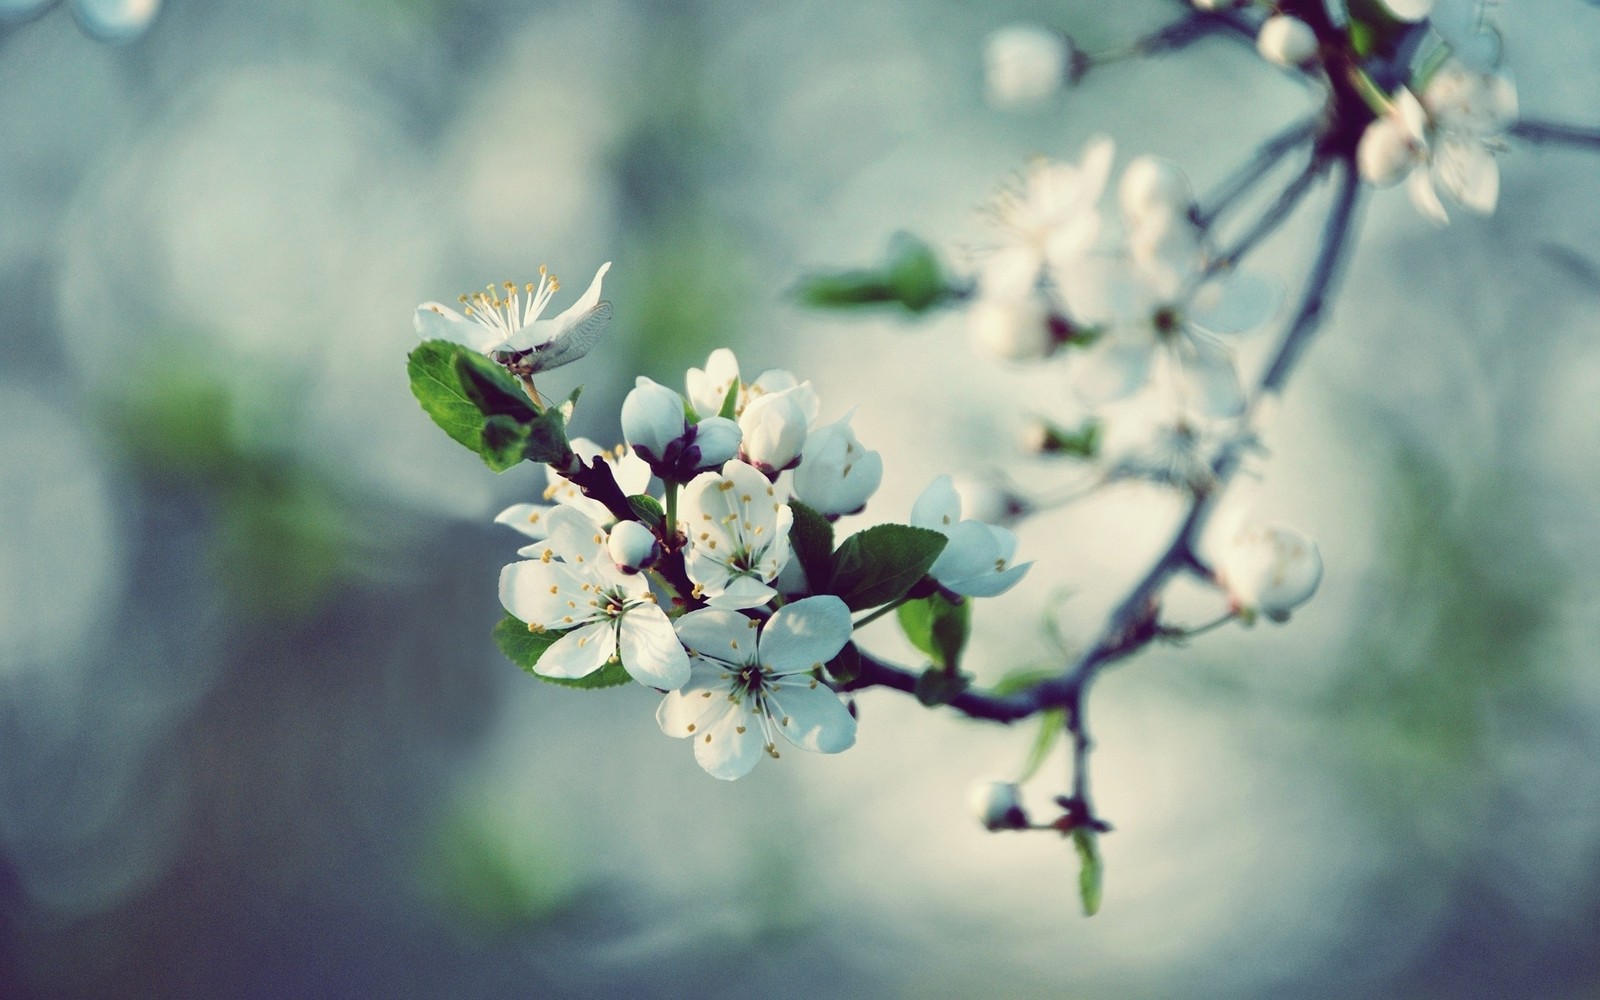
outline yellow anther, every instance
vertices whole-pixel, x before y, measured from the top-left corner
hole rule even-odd
[[[697,726],[693,723],[689,723],[686,727],[686,732],[692,733],[696,730]]]

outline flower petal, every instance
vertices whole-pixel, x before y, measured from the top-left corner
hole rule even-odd
[[[567,603],[586,593],[581,589],[586,580],[583,576],[564,564],[533,559],[509,564],[502,569],[499,584],[499,597],[504,608],[521,620],[530,624],[559,629],[590,620],[594,617],[594,609],[584,606],[580,615]],[[562,620],[569,616],[574,619],[571,623]]]
[[[544,652],[535,665],[535,672],[546,676],[566,678],[580,678],[601,669],[617,652],[614,623],[608,619],[584,625],[567,633]]]
[[[1423,214],[1440,225],[1448,225],[1449,218],[1434,188],[1431,170],[1414,170],[1408,178],[1406,185],[1407,191],[1415,207]]]
[[[708,593],[706,600],[709,606],[720,609],[739,610],[759,607],[769,602],[777,593],[775,589],[750,576],[733,577],[715,594]]]
[[[675,628],[679,641],[693,654],[730,664],[740,665],[755,662],[757,654],[757,621],[731,610],[707,608],[688,613],[677,620]]]
[[[680,689],[669,692],[658,707],[656,715],[659,726],[666,735],[681,738],[689,736],[704,727],[704,720],[715,710],[719,712],[728,701],[731,690],[725,669],[697,658],[691,661],[687,682]]]
[[[1073,388],[1084,404],[1092,406],[1126,398],[1148,383],[1155,345],[1152,339],[1117,329],[1076,358],[1073,368]]]
[[[414,313],[414,328],[423,339],[440,339],[458,343],[484,353],[503,348],[504,342],[498,339],[485,327],[464,317],[448,306],[435,302],[427,302],[419,306]]]
[[[600,571],[611,564],[605,549],[605,532],[594,524],[584,513],[572,507],[559,506],[550,511],[546,519],[549,546],[555,555],[575,566],[581,566],[586,570]]]
[[[552,508],[548,505],[523,503],[513,505],[500,512],[494,519],[495,523],[503,524],[535,540],[541,540],[548,537],[548,528],[546,517]]]
[[[691,677],[688,658],[665,612],[654,604],[646,602],[630,608],[624,612],[618,627],[618,642],[623,666],[634,679],[649,686],[669,690],[681,687]]]
[[[1246,400],[1231,352],[1224,346],[1208,338],[1190,335],[1181,341],[1174,355],[1181,369],[1180,385],[1188,403],[1206,416],[1224,418],[1237,416],[1244,411]]]
[[[959,493],[955,490],[952,477],[946,474],[938,477],[921,493],[913,505],[909,520],[911,526],[946,532],[960,520],[961,510]]]
[[[1434,180],[1448,193],[1467,207],[1482,214],[1492,214],[1497,203],[1499,184],[1498,168],[1494,156],[1484,147],[1476,143],[1443,141],[1437,147],[1432,167]]]
[[[766,697],[776,730],[797,747],[813,752],[837,753],[854,746],[857,734],[857,722],[837,695],[830,688],[813,678],[798,677],[770,686]]]
[[[747,774],[763,756],[766,738],[758,716],[745,704],[722,700],[720,709],[704,719],[703,731],[692,736],[696,760],[709,775],[724,780],[734,780]]]
[[[842,600],[832,594],[806,598],[786,605],[776,612],[761,631],[759,642],[760,662],[779,675],[800,673],[831,660],[849,640],[852,630],[850,612]]]

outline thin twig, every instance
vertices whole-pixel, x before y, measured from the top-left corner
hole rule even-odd
[[[1514,123],[1508,130],[1509,135],[1536,144],[1562,145],[1590,149],[1600,149],[1600,128],[1541,121],[1524,120]]]
[[[1317,118],[1308,118],[1292,125],[1264,141],[1251,159],[1224,181],[1219,190],[1203,201],[1194,213],[1194,221],[1203,233],[1214,224],[1217,218],[1238,199],[1249,192],[1283,157],[1299,146],[1309,142],[1316,134],[1318,126]]]
[[[1214,257],[1205,268],[1206,274],[1215,273],[1233,268],[1264,239],[1277,230],[1294,211],[1315,182],[1327,167],[1327,160],[1314,151],[1303,170],[1290,183],[1250,229],[1245,232],[1235,243]]]

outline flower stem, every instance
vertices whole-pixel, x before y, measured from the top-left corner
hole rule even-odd
[[[881,607],[853,623],[852,629],[858,629],[872,622],[897,609],[910,599],[909,595],[904,595],[898,599]]]
[[[674,547],[677,539],[677,516],[678,484],[670,481],[665,483],[664,521],[663,528],[663,541],[670,548]]]

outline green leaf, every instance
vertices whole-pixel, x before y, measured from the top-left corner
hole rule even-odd
[[[1047,421],[1041,421],[1043,432],[1042,439],[1037,445],[1040,453],[1063,455],[1091,460],[1098,454],[1102,435],[1102,424],[1092,417],[1075,429],[1064,428]]]
[[[888,283],[894,290],[898,301],[911,312],[922,312],[940,302],[947,294],[944,276],[936,254],[927,243],[908,233],[896,233],[891,242]]]
[[[478,353],[463,348],[455,357],[453,362],[460,382],[466,395],[484,416],[508,416],[523,424],[531,421],[538,413],[520,386],[503,366]]]
[[[1064,732],[1066,717],[1064,710],[1052,709],[1039,715],[1039,728],[1020,776],[1017,780],[1018,784],[1025,783],[1034,777]]]
[[[478,449],[481,458],[493,471],[502,472],[522,462],[529,444],[530,425],[506,415],[493,415],[486,419],[480,433],[480,445]]]
[[[1104,866],[1097,847],[1097,836],[1094,831],[1084,827],[1073,829],[1071,836],[1080,861],[1079,890],[1085,916],[1093,916],[1098,912],[1102,899]]]
[[[993,686],[994,694],[1009,696],[1032,686],[1037,683],[1058,676],[1061,671],[1044,668],[1027,668],[1009,673]]]
[[[832,523],[823,515],[798,501],[789,501],[793,516],[790,533],[791,547],[803,570],[812,593],[825,593],[832,580],[834,569],[834,535]]]
[[[539,659],[564,633],[552,631],[530,632],[526,623],[508,614],[494,627],[493,636],[502,653],[524,670],[542,681],[561,686],[582,689],[598,689],[626,684],[632,679],[620,663],[609,663],[597,671],[582,678],[557,678],[539,674],[534,669]]]
[[[658,529],[666,517],[661,503],[652,496],[644,494],[630,496],[627,498],[630,506],[640,521],[653,531]]]
[[[925,242],[907,233],[898,233],[891,240],[885,264],[880,267],[818,273],[804,278],[795,289],[796,296],[807,305],[825,308],[843,308],[895,303],[913,313],[921,313],[953,296],[935,253]]]
[[[826,667],[830,676],[839,684],[848,684],[859,678],[861,667],[861,657],[858,649],[853,642],[847,642],[837,655],[827,663]]]
[[[524,455],[529,461],[565,466],[572,453],[566,432],[566,412],[576,400],[579,391],[575,391],[566,404],[548,407],[528,424],[528,435]]]
[[[441,340],[431,340],[418,345],[408,356],[408,373],[413,394],[435,423],[453,439],[476,453],[481,453],[484,416],[465,388],[455,362],[456,357],[467,350],[464,346]]]
[[[946,536],[936,531],[897,524],[886,524],[868,528],[846,539],[834,557],[833,572],[826,590],[840,596],[851,610],[864,610],[899,599],[923,577],[947,544]]]
[[[926,707],[935,707],[949,703],[972,684],[973,675],[930,667],[918,677],[914,690],[915,697]]]
[[[897,609],[897,616],[903,631],[914,646],[929,656],[935,666],[948,669],[959,668],[961,656],[970,633],[971,604],[968,600],[956,605],[938,593],[929,597],[906,602]]]

